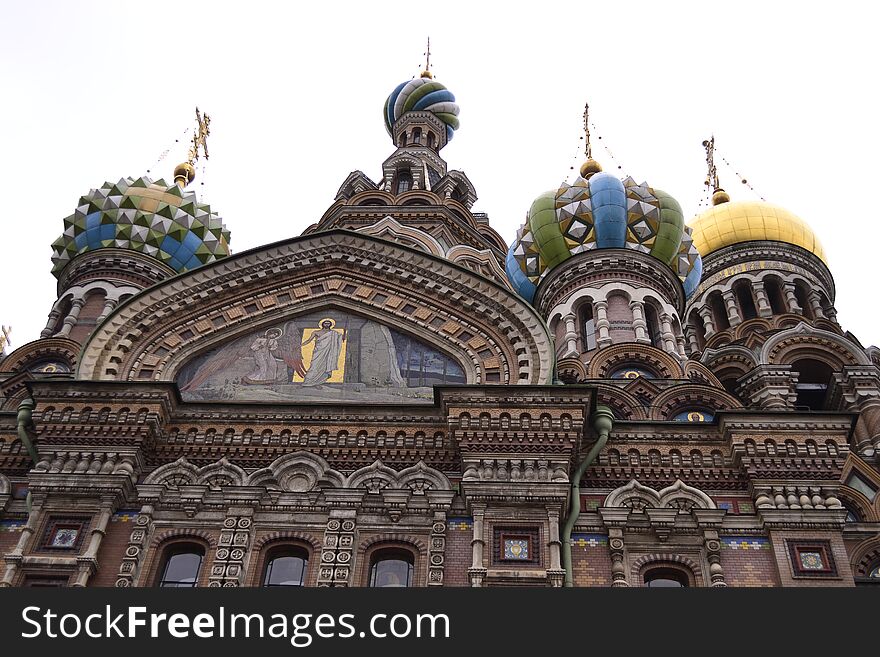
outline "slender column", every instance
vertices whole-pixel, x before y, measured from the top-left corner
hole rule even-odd
[[[687,324],[684,328],[684,332],[688,347],[692,353],[700,352],[697,329],[692,324]]]
[[[672,330],[671,316],[665,312],[660,315],[661,329],[661,334],[664,344],[664,348],[667,353],[674,354],[677,352],[676,338]]]
[[[608,319],[607,312],[608,305],[606,300],[597,300],[594,305],[596,313],[597,346],[600,348],[613,344],[610,337],[610,323]]]
[[[97,570],[97,554],[105,534],[112,513],[110,503],[105,503],[102,507],[97,521],[94,528],[91,533],[90,540],[86,550],[77,560],[79,564],[79,569],[77,573],[76,578],[72,585],[74,587],[85,587],[93,573]]]
[[[567,351],[564,357],[576,357],[579,352],[577,348],[577,343],[576,316],[573,314],[569,314],[564,317],[566,332],[564,336],[567,346]]]
[[[31,509],[27,522],[21,531],[21,534],[15,548],[5,556],[6,567],[2,581],[0,581],[0,587],[11,587],[22,560],[22,556],[29,546],[33,537],[40,520],[41,510],[41,505],[34,504]]]
[[[58,319],[60,315],[61,299],[58,299],[54,304],[49,314],[46,326],[41,332],[41,338],[51,337],[54,334]]]
[[[633,315],[633,327],[635,331],[635,341],[637,342],[650,344],[651,340],[647,330],[647,324],[644,315],[644,306],[642,301],[632,300],[629,305]]]
[[[562,587],[564,580],[565,572],[562,567],[561,562],[561,545],[559,529],[559,508],[547,507],[549,526],[549,536],[548,545],[549,563],[548,576],[553,587]]]
[[[763,281],[754,281],[752,284],[753,295],[756,302],[757,312],[759,317],[768,317],[772,316],[772,310],[766,290],[765,286]]]
[[[821,295],[816,289],[809,291],[808,298],[808,302],[813,312],[814,318],[825,318],[826,316],[821,304]]]
[[[78,317],[85,302],[85,300],[81,298],[77,298],[72,301],[71,310],[65,318],[63,322],[63,326],[57,335],[62,336],[68,336],[75,325],[76,325]]]
[[[481,587],[486,574],[486,569],[483,562],[483,553],[485,545],[485,541],[483,537],[484,527],[484,520],[485,506],[480,506],[474,505],[473,512],[472,564],[468,571],[472,587]]]
[[[737,307],[735,295],[732,290],[727,290],[722,293],[722,297],[725,303],[727,313],[730,325],[732,327],[742,323],[742,320]]]
[[[711,308],[707,306],[703,306],[698,309],[698,313],[703,320],[705,329],[706,339],[716,332],[713,319]]]
[[[118,299],[107,298],[105,301],[104,309],[95,322],[99,323],[108,315],[109,315],[118,303]]]
[[[795,283],[784,283],[783,286],[784,295],[789,312],[797,314],[803,314],[803,310],[798,303],[795,293]]]

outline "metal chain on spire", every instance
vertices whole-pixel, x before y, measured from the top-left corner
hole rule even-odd
[[[762,195],[758,193],[748,180],[748,179],[739,173],[721,153],[717,153],[721,158],[722,162],[732,171],[733,171],[737,178],[739,178],[741,183],[749,188],[749,190],[755,194],[759,197],[761,201],[767,201]]]
[[[146,170],[147,175],[151,173],[151,169],[161,164],[170,153],[173,147],[170,146],[162,151],[155,161],[151,167]],[[175,139],[174,142],[176,144],[180,143],[180,141],[186,139],[191,129],[192,128],[188,126],[182,133],[179,138]]]

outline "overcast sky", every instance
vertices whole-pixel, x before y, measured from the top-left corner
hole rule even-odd
[[[509,244],[534,197],[569,177],[583,159],[580,137],[584,101],[590,101],[595,156],[605,167],[672,193],[692,218],[706,197],[703,140],[714,133],[718,150],[765,200],[788,208],[810,223],[823,243],[836,283],[839,321],[866,345],[880,344],[877,301],[878,185],[877,48],[878,4],[863,2],[573,2],[567,3],[393,2],[56,2],[3,0],[0,24],[0,179],[4,197],[0,225],[0,323],[13,326],[13,347],[38,338],[56,295],[49,248],[82,195],[105,181],[146,174],[170,180],[174,165],[185,158],[184,130],[193,124],[196,104],[211,116],[210,160],[193,187],[226,220],[234,253],[297,235],[322,216],[348,172],[359,169],[378,181],[383,160],[393,151],[380,114],[386,97],[397,84],[418,74],[429,34],[434,75],[457,96],[462,126],[442,154],[451,168],[465,170],[480,195],[476,205]],[[721,182],[735,200],[758,198],[717,158]]]

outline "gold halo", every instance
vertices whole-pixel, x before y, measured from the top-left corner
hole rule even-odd
[[[325,317],[318,322],[318,326],[322,328],[323,328],[323,323],[329,321],[331,324],[331,329],[335,328],[336,324],[336,320],[333,319],[328,317]]]

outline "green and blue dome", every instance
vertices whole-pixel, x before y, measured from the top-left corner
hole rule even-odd
[[[506,258],[506,270],[513,287],[522,297],[531,302],[540,281],[550,270],[578,253],[605,248],[627,248],[650,254],[670,267],[682,282],[686,296],[690,296],[698,284],[702,273],[702,261],[691,236],[691,230],[685,224],[680,206],[673,197],[644,183],[638,184],[631,177],[621,180],[610,174],[601,172],[576,179],[572,184],[564,183],[559,189],[541,194],[532,204],[525,223],[519,230]]]
[[[76,255],[103,248],[130,249],[154,257],[179,272],[192,269],[229,255],[230,234],[220,217],[206,204],[199,203],[194,192],[183,190],[176,184],[168,185],[163,179],[153,182],[148,176],[136,179],[126,178],[114,183],[108,182],[81,198],[75,212],[64,220],[64,232],[52,245],[53,274],[57,277]]]
[[[429,77],[419,77],[398,85],[386,100],[383,112],[386,129],[391,136],[394,123],[405,113],[411,111],[427,111],[433,114],[445,124],[447,141],[451,140],[454,132],[459,126],[459,107],[455,102],[455,97],[445,86]]]

